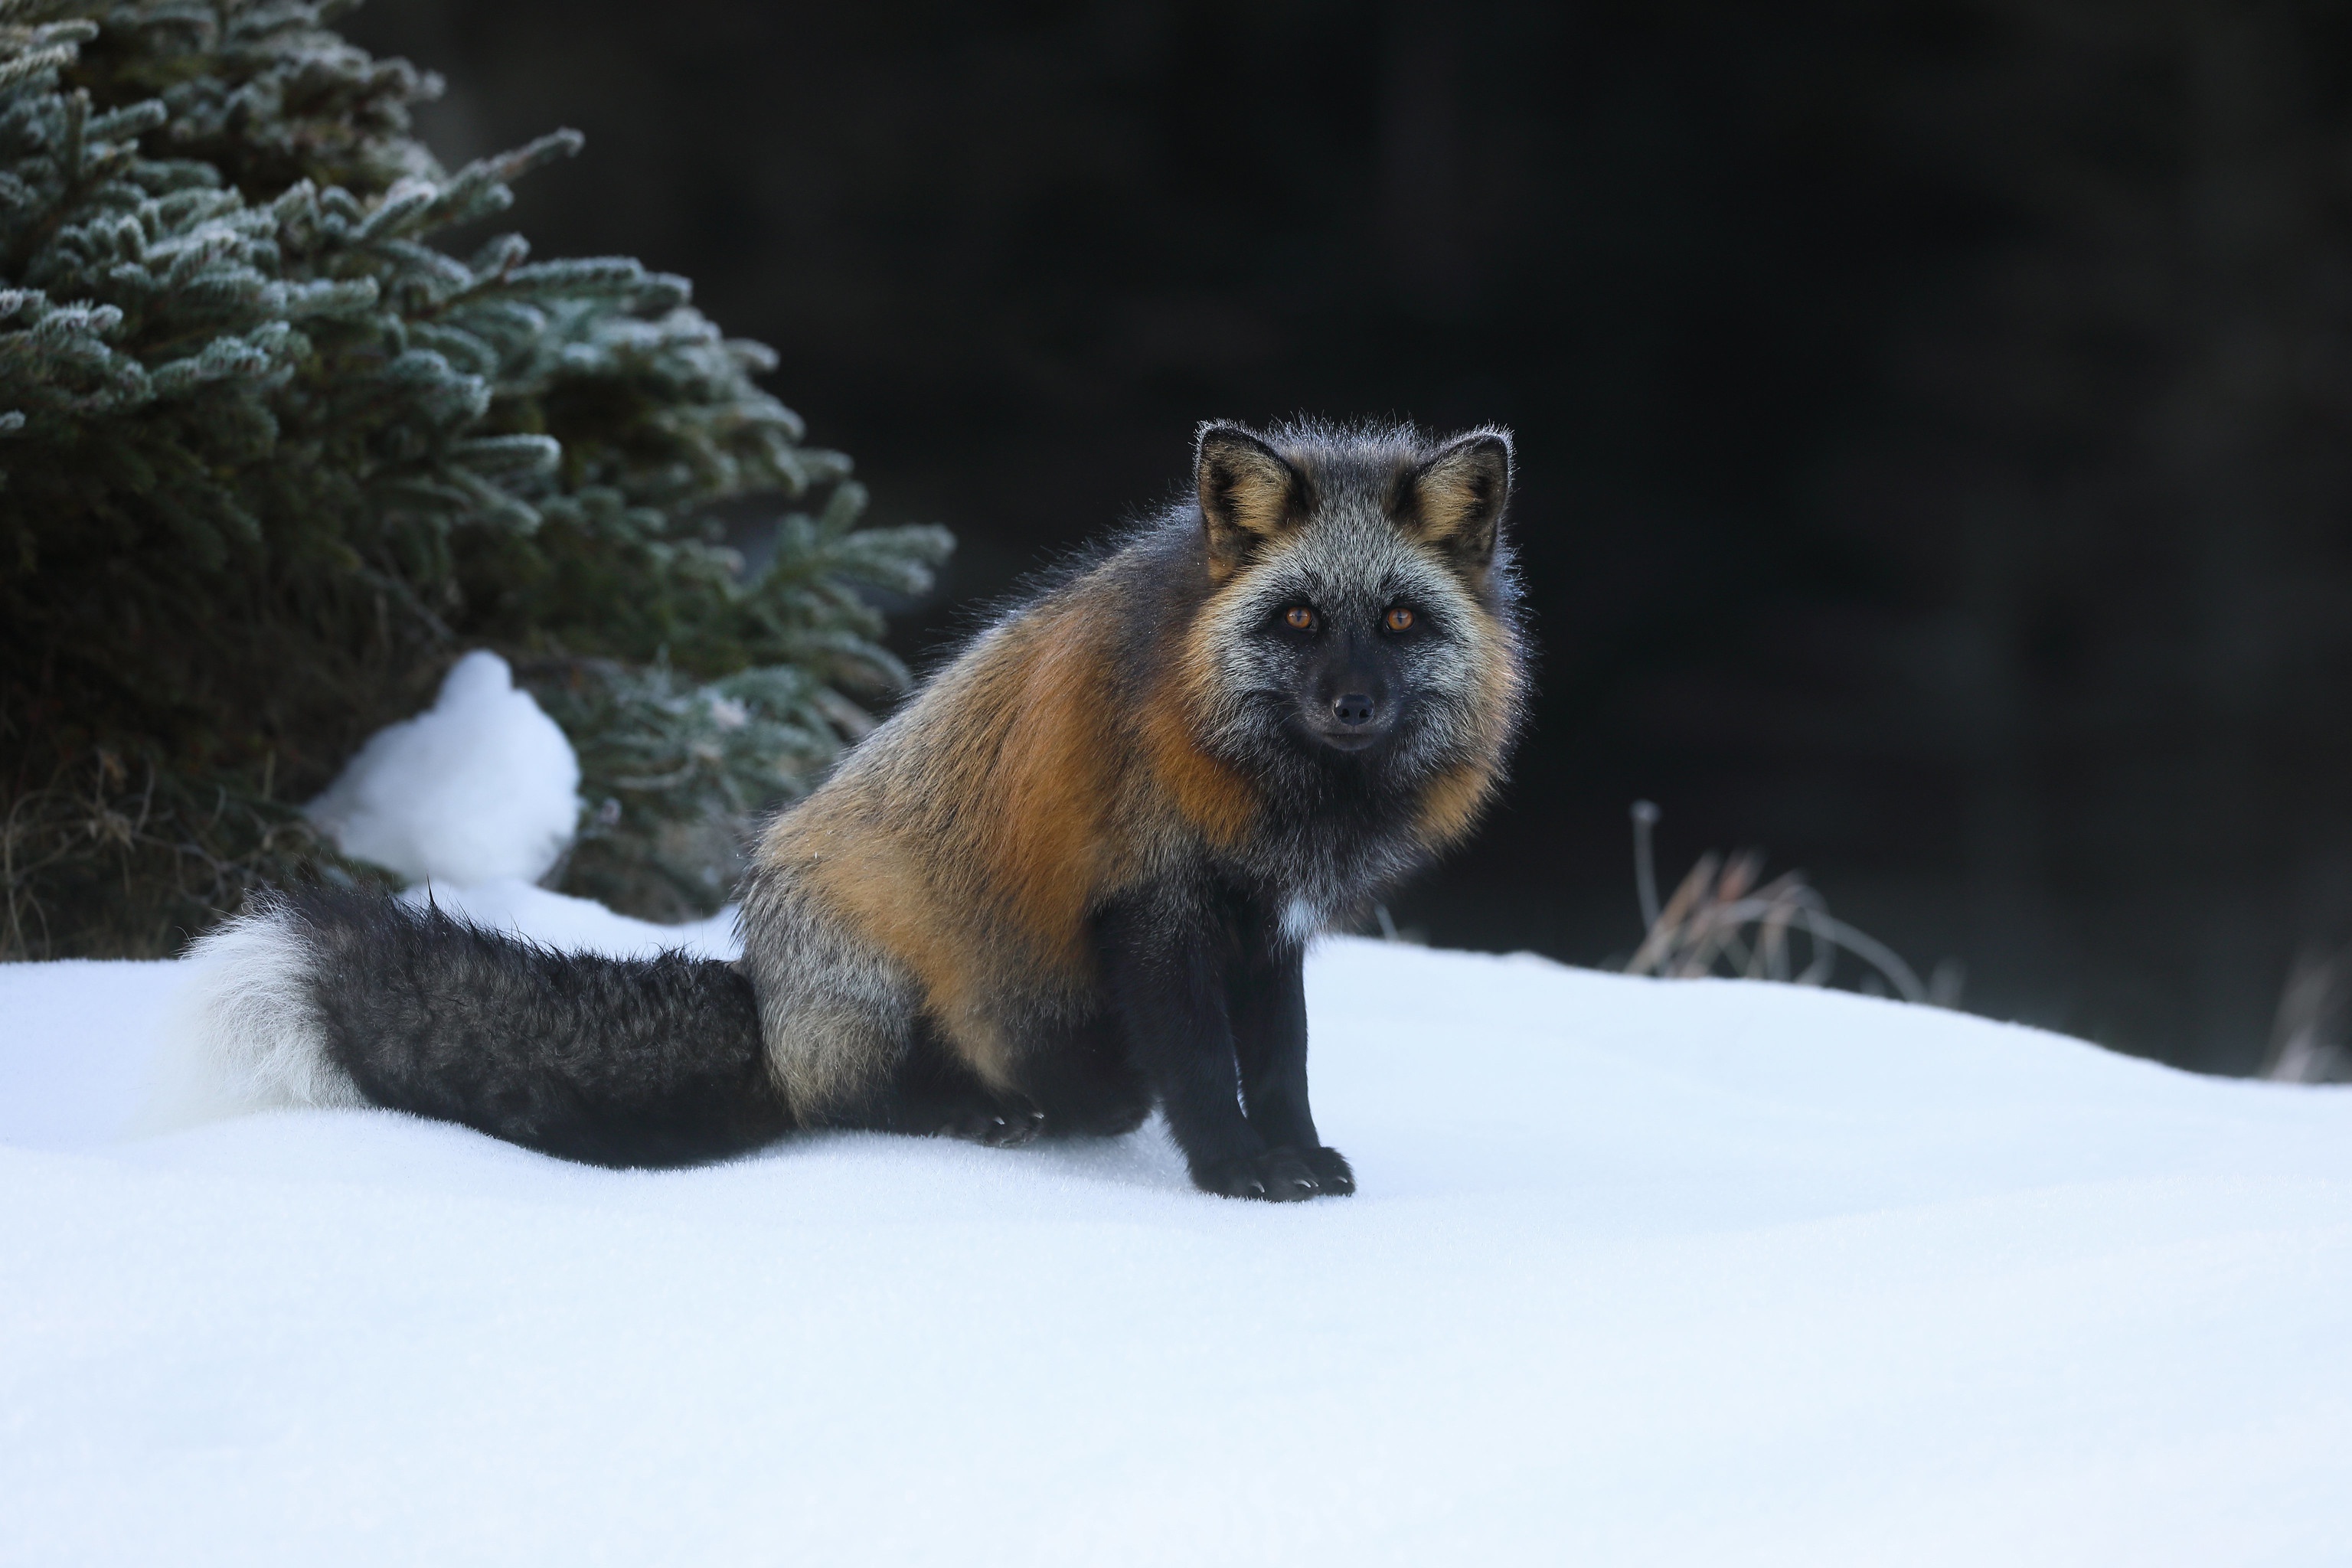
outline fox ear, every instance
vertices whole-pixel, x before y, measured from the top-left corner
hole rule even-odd
[[[1491,563],[1512,483],[1513,448],[1507,431],[1487,427],[1457,437],[1404,476],[1396,509],[1399,523],[1410,536],[1442,548],[1468,571],[1479,572]]]
[[[1221,581],[1247,562],[1264,542],[1299,523],[1307,510],[1307,486],[1297,470],[1262,439],[1235,425],[1210,422],[1201,426],[1196,438],[1196,485],[1212,574]]]

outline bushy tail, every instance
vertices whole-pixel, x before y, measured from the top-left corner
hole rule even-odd
[[[454,1121],[545,1152],[611,1166],[672,1165],[723,1157],[772,1140],[793,1124],[769,1068],[752,990],[733,964],[672,952],[640,961],[561,952],[376,895],[318,890],[273,897],[199,942],[189,953],[192,973],[152,1125],[177,1123],[260,1106],[384,1106]]]

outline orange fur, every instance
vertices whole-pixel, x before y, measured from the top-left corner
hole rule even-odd
[[[1169,700],[1152,704],[1144,726],[1143,740],[1154,779],[1179,816],[1210,843],[1226,848],[1243,841],[1259,805],[1255,789],[1234,770],[1200,747],[1194,727],[1212,708],[1215,668],[1213,651],[1208,646],[1204,616],[1176,658]]]
[[[1187,827],[1215,843],[1232,844],[1246,830],[1255,801],[1234,771],[1200,751],[1187,721],[1188,692],[1148,703],[1137,733],[1117,721],[1111,626],[1079,594],[1007,627],[971,666],[925,698],[954,717],[907,716],[931,742],[912,761],[880,753],[867,776],[845,776],[774,824],[761,858],[804,879],[845,921],[917,977],[935,1021],[966,1060],[992,1081],[1004,1081],[1012,1047],[992,1024],[992,995],[1008,974],[1074,989],[1092,978],[1086,922],[1103,895],[1146,871],[1159,837]]]
[[[1417,826],[1423,841],[1433,848],[1444,847],[1465,835],[1475,825],[1495,785],[1494,771],[1488,765],[1466,763],[1452,768],[1433,780],[1423,794]]]
[[[1482,662],[1479,680],[1481,699],[1477,710],[1484,721],[1477,757],[1440,773],[1423,789],[1416,825],[1423,842],[1433,849],[1445,847],[1466,835],[1478,820],[1499,782],[1502,753],[1521,700],[1525,677],[1517,658],[1496,658]],[[1511,646],[1510,634],[1484,609],[1475,612],[1481,646]]]
[[[991,882],[1004,890],[1011,916],[1056,965],[1085,965],[1083,921],[1115,858],[1106,841],[1121,742],[1108,722],[1107,650],[1080,611],[1069,610],[1041,631],[1034,652],[1011,684],[1014,707],[993,779],[988,782],[992,831],[983,841]]]
[[[1181,718],[1171,711],[1153,713],[1143,731],[1155,778],[1178,815],[1207,841],[1224,848],[1239,843],[1247,832],[1256,810],[1255,793],[1232,768],[1200,749]]]

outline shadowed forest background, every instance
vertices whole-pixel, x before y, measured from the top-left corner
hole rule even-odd
[[[1539,703],[1507,797],[1481,837],[1395,906],[1434,942],[1600,961],[1638,942],[1626,805],[1655,799],[1669,879],[1704,848],[1757,845],[1915,963],[1965,963],[1965,1005],[2210,1070],[2250,1071],[2264,1055],[2291,962],[2352,935],[2352,17],[2341,5],[1959,0],[1902,5],[1152,3],[376,0],[345,25],[362,44],[441,70],[450,87],[419,126],[450,164],[574,124],[587,153],[526,183],[511,219],[550,254],[626,253],[693,278],[704,310],[783,356],[768,385],[858,463],[880,520],[944,521],[962,542],[938,597],[896,633],[919,660],[1024,572],[1172,489],[1199,418],[1403,414],[1437,426],[1501,420],[1519,435],[1518,542],[1541,651]]]

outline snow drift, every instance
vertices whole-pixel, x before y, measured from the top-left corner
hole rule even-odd
[[[866,1135],[801,1136],[753,1159],[677,1173],[593,1171],[379,1110],[279,1111],[140,1141],[121,1138],[176,965],[67,963],[0,968],[0,1562],[34,1563],[2336,1563],[2352,1542],[2343,1462],[2352,1417],[2352,1092],[2197,1079],[2048,1035],[1863,998],[1749,984],[1632,981],[1548,964],[1339,941],[1309,963],[1318,1120],[1360,1173],[1360,1196],[1278,1208],[1199,1196],[1157,1129],[1113,1143],[1004,1151]],[[476,917],[572,942],[629,952],[660,933],[558,896],[514,886],[482,897]]]

